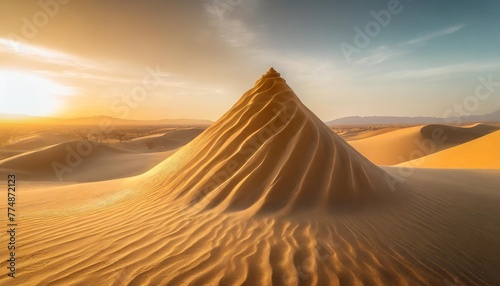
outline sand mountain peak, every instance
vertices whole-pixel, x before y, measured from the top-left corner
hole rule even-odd
[[[214,208],[233,211],[249,210],[253,212],[280,212],[289,213],[297,209],[330,210],[362,201],[370,201],[374,198],[391,193],[385,172],[367,160],[336,134],[302,103],[276,70],[272,68],[259,79],[254,87],[245,93],[233,107],[207,130],[164,162],[169,168],[160,167],[161,176],[168,176],[168,188],[175,191],[175,199],[184,200],[188,204],[210,209]]]

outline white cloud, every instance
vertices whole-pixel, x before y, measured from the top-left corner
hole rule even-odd
[[[376,65],[394,58],[407,53],[407,51],[391,48],[385,45],[378,47],[370,51],[370,55],[364,57],[354,62],[355,64],[366,65]]]
[[[66,54],[59,51],[44,48],[24,43],[14,43],[8,39],[0,38],[0,54],[7,54],[11,57],[19,57],[27,59],[31,63],[38,63],[39,68],[31,70],[43,76],[62,79],[75,79],[90,82],[109,85],[116,84],[132,85],[141,84],[145,71],[140,71],[128,70],[125,72],[118,67],[112,64],[108,64],[107,66]],[[160,86],[179,88],[189,87],[189,83],[184,80],[179,79],[170,74],[166,74],[162,73],[163,80],[160,82]]]
[[[212,5],[206,5],[206,12],[212,19],[213,25],[220,37],[231,46],[248,58],[261,63],[272,65],[279,69],[284,69],[294,74],[291,75],[304,80],[317,81],[329,80],[343,76],[336,66],[336,61],[332,58],[320,57],[316,57],[293,52],[287,50],[277,51],[266,46],[266,36],[263,31],[248,28],[248,26],[243,20],[235,18],[231,18],[229,14],[224,16],[223,20],[220,19],[220,13],[216,13]]]
[[[460,24],[462,25],[457,25],[426,34],[422,36],[397,44],[392,47],[385,45],[383,45],[371,50],[368,55],[354,62],[355,64],[364,65],[376,65],[387,61],[397,57],[401,55],[409,53],[411,47],[421,46],[430,41],[441,37],[455,33],[461,30],[466,25]]]
[[[459,24],[461,25],[457,25],[453,26],[440,30],[426,34],[420,37],[415,38],[405,42],[399,44],[397,45],[403,47],[421,45],[425,43],[434,39],[442,37],[448,35],[453,34],[459,31],[466,26],[463,24]]]
[[[245,47],[254,43],[257,38],[256,34],[246,27],[243,21],[235,19],[227,20],[223,22],[218,24],[218,28],[220,36],[233,47]]]
[[[25,43],[17,42],[4,38],[0,38],[0,53],[9,54],[27,59],[31,61],[57,65],[83,69],[88,69],[105,70],[104,66],[88,61],[57,51]]]
[[[383,77],[394,79],[443,79],[456,77],[462,75],[467,75],[485,72],[497,72],[500,68],[500,62],[495,63],[468,63],[458,64],[436,67],[420,69],[406,70],[402,70],[394,72],[390,72],[383,75]]]

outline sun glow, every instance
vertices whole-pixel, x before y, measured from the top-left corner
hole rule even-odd
[[[16,70],[0,70],[0,113],[7,114],[18,114],[34,116],[45,116],[52,115],[58,111],[64,104],[64,97],[73,94],[73,89],[61,85],[41,76],[28,72]]]

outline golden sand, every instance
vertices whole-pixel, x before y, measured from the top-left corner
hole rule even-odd
[[[500,248],[498,242],[500,231],[500,173],[496,170],[436,170],[387,167],[382,169],[371,163],[325,125],[303,105],[276,71],[270,70],[219,121],[163,162],[142,175],[110,181],[76,184],[29,183],[19,176],[19,213],[18,276],[14,285],[349,285],[497,285],[500,281]],[[480,144],[498,142],[498,132],[465,144]],[[399,136],[410,140],[419,134],[420,127],[400,130]],[[384,151],[387,136],[371,141]],[[13,285],[9,277],[1,275],[0,285]],[[45,151],[59,153],[61,148],[52,146]],[[1,247],[0,257],[7,257],[6,249]],[[398,131],[356,141],[369,140]],[[97,152],[117,152],[114,148]]]

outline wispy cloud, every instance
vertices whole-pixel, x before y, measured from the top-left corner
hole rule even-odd
[[[0,38],[0,53],[8,54],[24,58],[32,61],[75,68],[84,69],[105,70],[104,66],[73,56],[66,54],[62,52],[24,43],[16,42],[4,38]]]
[[[0,89],[2,89],[2,72],[11,74],[13,64],[19,70],[25,70],[41,78],[49,79],[71,88],[76,99],[81,98],[93,98],[87,102],[111,100],[124,94],[130,93],[133,87],[142,85],[144,81],[144,76],[149,73],[147,67],[133,66],[127,65],[127,69],[121,68],[124,63],[109,62],[97,63],[95,61],[74,56],[55,50],[24,43],[12,43],[9,39],[0,38],[0,57],[7,60],[0,63]],[[213,86],[209,84],[196,82],[183,76],[167,72],[160,67],[156,67],[162,73],[155,76],[162,78],[158,83],[158,90],[149,95],[164,98],[169,98],[173,95],[217,95],[224,94],[228,91]],[[236,24],[235,29],[239,31]],[[228,32],[229,39],[231,34]]]
[[[228,20],[223,23],[218,25],[219,35],[232,46],[235,47],[245,47],[255,42],[257,37],[255,33],[249,29],[247,27],[243,21],[236,19],[231,19],[233,20]]]
[[[500,62],[492,63],[466,63],[449,65],[437,67],[426,68],[420,69],[404,70],[400,70],[396,72],[389,72],[382,75],[383,77],[393,79],[427,79],[438,80],[450,78],[454,78],[460,76],[466,76],[473,75],[478,73],[487,72],[494,72],[500,70]]]
[[[450,35],[459,31],[466,26],[464,24],[460,24],[426,34],[422,36],[403,42],[397,44],[392,46],[384,45],[378,47],[369,51],[368,55],[354,62],[355,64],[362,65],[376,65],[390,60],[398,57],[404,54],[410,53],[413,50],[410,48],[421,46],[435,39]]]
[[[354,62],[354,64],[363,65],[376,65],[387,61],[397,57],[404,54],[409,53],[406,51],[401,49],[397,49],[384,45],[371,50],[368,55]]]
[[[12,43],[9,39],[0,38],[0,54],[6,54],[13,58],[21,58],[25,59],[30,63],[38,63],[39,70],[31,68],[35,72],[50,77],[66,79],[75,79],[107,84],[120,84],[133,85],[141,83],[142,78],[132,71],[127,71],[126,74],[117,67],[112,64],[105,65],[99,64],[93,61],[84,59],[58,51],[24,43]],[[163,73],[164,80],[160,82],[160,86],[177,87],[184,87],[188,85],[185,81],[172,79],[174,75]],[[140,71],[137,73],[143,73],[146,71]]]
[[[399,44],[397,45],[401,47],[415,46],[424,44],[432,40],[456,33],[465,27],[465,24],[461,24],[453,26],[447,28],[432,32],[416,38],[407,41]]]
[[[292,76],[305,80],[316,82],[317,81],[330,80],[336,77],[340,77],[342,73],[340,73],[336,66],[337,62],[334,58],[316,57],[286,50],[276,51],[276,50],[266,46],[266,40],[267,36],[264,31],[256,29],[251,29],[242,19],[234,18],[230,18],[230,15],[225,16],[223,22],[211,5],[206,5],[206,13],[212,18],[213,25],[221,38],[232,47],[238,50],[238,52],[245,53],[246,57],[258,62],[269,64],[270,63],[274,64],[281,69],[285,69],[294,73]]]
[[[256,33],[247,27],[247,26],[241,19],[225,17],[221,18],[221,9],[223,9],[222,11],[226,11],[225,6],[221,8],[216,5],[218,5],[216,1],[208,1],[204,6],[206,12],[210,18],[213,25],[217,30],[220,37],[232,46],[237,48],[241,47],[245,47],[255,42],[257,37]],[[236,9],[233,7],[228,5],[232,9]]]

